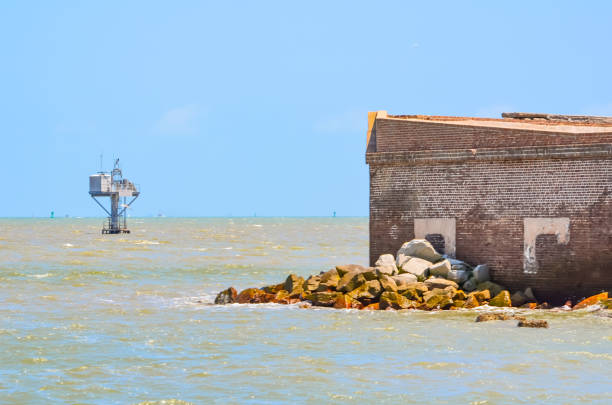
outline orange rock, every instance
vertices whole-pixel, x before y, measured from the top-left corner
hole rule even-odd
[[[529,307],[529,309],[536,309],[538,305],[538,304],[534,302],[535,303],[528,303]]]
[[[379,303],[373,303],[361,309],[368,310],[380,310]]]
[[[254,303],[265,303],[270,302],[274,300],[275,296],[274,294],[269,294],[264,291],[260,289],[254,288],[249,288],[244,290],[239,294],[237,298],[237,302],[241,304]]]
[[[608,292],[605,292],[586,298],[573,307],[573,309],[580,309],[593,305],[597,304],[600,300],[607,300],[608,298]]]

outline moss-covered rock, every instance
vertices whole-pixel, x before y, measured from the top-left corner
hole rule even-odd
[[[342,296],[343,294],[339,292],[313,292],[315,293],[305,294],[304,299],[311,301],[313,305],[318,306],[325,306],[330,307],[334,305],[339,296]]]
[[[379,279],[378,279],[380,283],[382,288],[386,291],[397,292],[398,289],[396,283],[393,278],[385,274],[380,274]]]
[[[336,269],[340,278],[341,278],[346,274],[353,271],[362,272],[366,270],[363,266],[355,264],[349,264],[345,265],[342,265],[336,266]]]
[[[474,295],[468,295],[468,296],[465,302],[464,308],[470,308],[468,309],[479,307],[480,305],[479,301],[477,299]]]
[[[283,289],[287,291],[291,294],[294,290],[298,289],[303,290],[304,278],[296,275],[294,274],[290,274],[286,279],[285,283],[284,284]]]
[[[462,290],[456,290],[452,298],[454,299],[452,300],[460,300],[464,301],[467,300],[467,294]]]
[[[338,309],[360,309],[364,306],[358,301],[354,299],[348,294],[343,294],[337,296],[336,300],[333,306]]]
[[[311,275],[303,284],[303,290],[306,292],[312,292],[317,290],[319,286],[321,278],[319,275]]]
[[[466,301],[464,300],[453,299],[453,307],[458,308],[464,308],[466,303]]]
[[[423,295],[423,301],[426,309],[430,310],[435,309],[444,309],[450,307],[453,303],[452,297],[453,291],[437,288],[429,291]]]
[[[511,307],[512,305],[511,298],[508,290],[503,290],[488,302],[490,306],[503,307]]]
[[[518,322],[517,326],[520,327],[541,328],[548,328],[548,322],[545,320],[538,320],[528,319],[530,320],[525,319],[527,320],[522,320]]]
[[[496,283],[490,281],[486,281],[478,284],[476,289],[479,291],[489,290],[492,297],[499,295],[498,294],[502,291],[506,288]]]
[[[468,294],[468,297],[473,296],[478,301],[479,305],[483,305],[490,300],[491,296],[490,291],[488,290],[485,290],[481,291],[475,291]]]
[[[379,306],[381,310],[389,308],[396,309],[406,309],[412,306],[412,302],[405,297],[395,292],[384,291],[380,297]]]
[[[337,287],[337,291],[345,292],[349,292],[359,287],[364,284],[365,284],[366,280],[363,275],[361,271],[354,271],[347,273],[342,277],[338,283]]]
[[[320,279],[319,285],[316,291],[322,291],[335,290],[338,284],[340,277],[337,270],[335,268],[321,274]]]
[[[262,290],[266,292],[266,293],[275,294],[279,291],[282,290],[284,290],[285,283],[279,283],[281,284],[272,285],[263,287]]]
[[[214,303],[218,305],[223,305],[237,302],[237,298],[238,296],[237,292],[234,287],[229,287],[229,288],[220,292],[216,297]]]

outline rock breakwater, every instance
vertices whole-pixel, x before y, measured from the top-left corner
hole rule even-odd
[[[462,261],[446,257],[438,253],[427,240],[415,239],[403,244],[395,257],[390,254],[381,255],[373,267],[365,267],[355,264],[342,265],[306,278],[291,274],[282,283],[256,288],[247,288],[239,293],[232,287],[220,292],[215,299],[215,304],[228,304],[232,303],[249,304],[267,303],[290,304],[304,302],[304,306],[334,307],[339,309],[392,310],[414,309],[423,310],[452,310],[464,308],[470,309],[486,305],[493,307],[516,307],[534,309],[547,309],[551,307],[545,302],[539,302],[531,288],[511,293],[507,288],[492,281],[486,264],[472,266]],[[597,304],[610,309],[609,293],[605,292],[582,300],[573,309],[578,309]],[[571,303],[567,302],[564,309],[571,309]]]

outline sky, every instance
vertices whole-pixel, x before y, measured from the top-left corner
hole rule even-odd
[[[0,6],[0,119],[2,190],[0,217],[23,216],[103,216],[103,212],[88,195],[88,176],[100,170],[100,154],[105,171],[111,169],[113,158],[119,157],[124,176],[140,186],[142,193],[129,213],[133,216],[332,216],[368,216],[369,173],[365,160],[367,111],[386,110],[392,114],[420,114],[498,117],[503,111],[612,115],[612,2],[538,1],[376,1],[308,1],[301,2],[233,1],[115,1],[3,1]]]

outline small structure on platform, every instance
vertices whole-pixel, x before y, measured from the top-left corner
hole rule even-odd
[[[116,159],[113,170],[109,173],[101,171],[89,177],[89,193],[96,202],[109,216],[105,222],[102,229],[102,234],[109,234],[130,233],[126,223],[127,210],[138,197],[140,193],[135,184],[123,178],[121,169],[119,167],[119,159]],[[95,197],[110,197],[111,206],[110,211]]]

